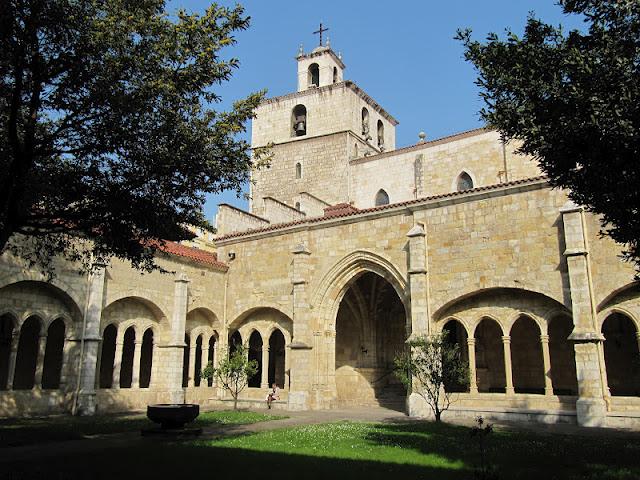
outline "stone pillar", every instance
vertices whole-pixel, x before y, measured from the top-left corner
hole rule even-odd
[[[137,338],[140,337],[136,334],[134,349],[133,363],[132,380],[132,388],[140,388],[140,368],[141,358],[142,338]]]
[[[469,361],[470,383],[470,393],[474,394],[478,393],[476,370],[475,348],[476,338],[467,338],[468,354]]]
[[[152,347],[152,363],[149,382],[149,389],[155,388],[157,383],[157,372],[158,368],[159,360],[158,356],[160,351],[158,347],[158,343],[154,335]]]
[[[14,330],[12,334],[11,347],[9,358],[8,371],[7,386],[7,390],[12,390],[14,381],[17,353],[19,341],[19,330]]]
[[[514,395],[515,392],[513,384],[512,364],[511,357],[511,350],[510,345],[511,343],[510,336],[502,336],[503,347],[504,353],[505,375],[506,381],[506,395]]]
[[[75,412],[80,415],[93,415],[96,411],[96,388],[98,369],[97,371],[100,343],[101,345],[100,326],[103,306],[106,275],[105,276],[106,263],[100,260],[95,263],[94,271],[90,273],[88,278],[87,305],[84,321],[84,332],[79,332],[78,337],[69,340],[76,343],[80,341],[80,366],[81,372],[77,372],[81,377],[76,378],[78,389]]]
[[[606,426],[606,371],[603,357],[600,352],[604,338],[597,327],[597,318],[591,273],[587,238],[583,208],[576,205],[569,201],[560,210],[563,220],[566,249],[564,253],[567,264],[574,329],[569,338],[574,344],[579,397],[576,403],[577,423],[583,426]]]
[[[291,357],[289,407],[293,410],[305,410],[312,407],[326,406],[327,400],[336,395],[335,386],[335,362],[332,366],[328,360],[329,352],[323,351],[322,345],[318,343],[318,338],[312,327],[306,288],[309,277],[309,258],[311,254],[305,245],[301,243],[293,248],[291,252],[293,256],[291,273],[292,295],[292,316],[295,332],[295,340],[290,345],[290,352]],[[312,398],[308,395],[312,391]]]
[[[42,388],[42,379],[43,375],[44,361],[47,339],[47,334],[43,332],[39,337],[37,358],[36,361],[36,367],[34,384],[34,388],[38,389]]]
[[[112,388],[116,389],[120,387],[120,378],[122,359],[123,354],[124,336],[125,330],[122,328],[118,328],[116,338],[116,345],[114,357],[114,362],[112,382]]]
[[[191,341],[189,355],[189,363],[188,386],[189,388],[193,388],[195,385],[196,368],[195,361],[196,360],[197,340],[196,338],[191,338]]]
[[[269,388],[268,374],[269,360],[269,347],[263,343],[262,350],[262,357],[261,388],[265,389]]]
[[[203,340],[201,352],[201,365],[202,371],[208,365],[209,361],[209,343],[204,341],[204,335]],[[208,387],[208,379],[200,379],[200,387]]]
[[[411,324],[410,329],[412,337],[430,335],[430,324],[428,304],[427,263],[426,240],[426,232],[421,224],[416,224],[407,234],[409,241],[409,268],[410,306]]]
[[[545,391],[545,395],[553,395],[553,388],[551,374],[551,365],[549,347],[549,335],[543,335],[540,335],[540,339],[542,348],[543,357],[544,373]]]
[[[188,286],[190,281],[184,273],[178,273],[174,281],[174,302],[167,343],[158,346],[160,355],[162,358],[156,373],[158,377],[155,386],[162,391],[163,402],[172,403],[183,403],[185,399],[185,393],[182,386],[182,379],[185,342],[184,341],[188,300]]]

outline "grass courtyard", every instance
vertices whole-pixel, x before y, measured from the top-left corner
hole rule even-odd
[[[0,476],[13,479],[42,478],[111,478],[115,476],[145,478],[301,478],[305,479],[348,478],[385,479],[394,478],[473,479],[479,456],[477,442],[465,427],[426,422],[375,423],[340,422],[276,429],[250,434],[179,442],[135,437],[127,444],[93,451],[89,454],[70,451],[59,455],[40,458],[35,454],[32,460],[0,464]],[[527,478],[536,479],[640,479],[640,434],[613,435],[589,432],[571,435],[535,433],[528,431],[496,431],[489,437],[487,457],[501,479]],[[0,449],[0,455],[7,454],[10,449]]]

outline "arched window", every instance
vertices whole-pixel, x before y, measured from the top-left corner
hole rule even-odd
[[[113,377],[115,354],[116,345],[117,329],[114,324],[110,324],[104,329],[102,343],[100,365],[100,369],[99,388],[113,388]]]
[[[292,136],[301,136],[306,135],[307,129],[307,114],[306,107],[300,104],[295,106],[292,112]]]
[[[59,318],[52,322],[48,329],[46,346],[44,358],[42,384],[42,389],[58,389],[60,386],[61,375],[63,362],[63,354],[65,335],[65,325],[63,320]]]
[[[269,339],[269,354],[268,377],[268,384],[271,385],[274,383],[281,388],[285,388],[285,356],[286,352],[285,347],[285,340],[281,330],[275,330],[271,335]]]
[[[153,345],[154,341],[152,328],[148,328],[144,333],[141,348],[139,383],[140,388],[149,388],[151,381],[153,358]]]
[[[337,83],[338,81],[338,71],[337,67],[334,67],[333,70],[333,83]]]
[[[21,326],[16,359],[13,390],[29,390],[33,388],[35,383],[35,377],[39,346],[39,338],[41,326],[40,321],[37,317],[31,316]]]
[[[9,387],[8,383],[9,375],[9,361],[11,353],[11,348],[13,336],[14,324],[12,317],[8,315],[0,316],[0,390],[5,390]]]
[[[300,162],[297,162],[295,166],[295,178],[297,179],[301,179],[302,177],[302,166]]]
[[[301,208],[301,206],[300,202],[296,202],[295,204],[295,208],[298,210],[302,209]]]
[[[242,339],[241,335],[239,331],[235,331],[230,337],[229,342],[229,356],[231,356],[235,351],[238,347],[242,345]]]
[[[131,388],[133,379],[133,364],[135,347],[136,335],[134,327],[132,326],[125,331],[122,355],[122,360],[120,370],[120,383],[119,381],[120,388]]]
[[[189,374],[189,361],[191,340],[189,335],[185,333],[185,345],[183,355],[183,374],[182,385],[184,389],[188,386]]]
[[[203,336],[199,335],[196,340],[196,346],[194,364],[195,362],[194,369],[194,386],[199,387],[201,382],[202,360],[202,352]]]
[[[309,66],[308,71],[308,85],[310,88],[315,86],[316,87],[320,86],[319,85],[319,67],[317,63],[314,63]]]
[[[354,158],[358,158],[358,146],[357,142],[355,143],[354,144]]]
[[[215,364],[215,360],[214,356],[216,347],[216,337],[212,335],[209,339],[209,341],[208,345],[209,345],[208,353],[207,366],[210,362],[213,366]],[[209,378],[207,381],[207,384],[210,388],[213,384],[213,378]]]
[[[262,355],[263,343],[261,335],[258,331],[253,331],[249,340],[249,345],[248,360],[255,360],[258,365],[258,369],[254,376],[248,379],[248,387],[259,388],[261,384],[262,371],[264,367],[262,364]]]
[[[375,199],[375,206],[387,205],[390,201],[389,202],[389,197],[386,191],[382,189],[380,189],[377,193]]]
[[[362,135],[368,135],[369,131],[369,113],[367,109],[363,107],[362,110],[361,114],[362,122]]]
[[[456,186],[458,192],[474,189],[473,180],[467,172],[462,172],[458,177]]]
[[[384,126],[381,120],[378,120],[377,125],[377,142],[378,146],[382,151],[384,148]]]

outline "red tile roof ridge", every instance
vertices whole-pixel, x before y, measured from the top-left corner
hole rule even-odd
[[[210,252],[196,248],[183,245],[173,241],[164,241],[162,245],[160,245],[158,249],[166,253],[182,257],[187,258],[196,262],[209,265],[221,270],[225,271],[229,268],[225,263],[218,261],[216,252]]]
[[[509,187],[543,180],[547,180],[548,176],[542,175],[502,183],[478,187],[468,190],[452,192],[414,199],[401,202],[363,209],[359,209],[345,213],[337,213],[330,216],[326,216],[314,217],[297,221],[274,224],[267,227],[239,232],[234,232],[214,239],[214,241],[219,241],[278,230],[298,225],[317,223],[326,220],[330,220],[363,214],[416,204],[424,201],[435,200],[460,196],[464,194],[475,193],[486,191],[496,190],[500,188]]]

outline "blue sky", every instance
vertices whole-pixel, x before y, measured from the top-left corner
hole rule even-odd
[[[475,38],[483,38],[490,32],[503,34],[507,26],[520,35],[529,12],[550,23],[575,28],[581,25],[578,18],[564,16],[554,0],[501,0],[397,1],[326,0],[320,1],[246,0],[241,3],[252,20],[249,30],[237,34],[238,43],[223,54],[239,58],[241,63],[230,83],[216,90],[224,97],[220,108],[226,108],[235,100],[262,89],[271,97],[296,91],[296,62],[294,57],[301,42],[307,52],[318,44],[317,35],[312,35],[321,20],[327,27],[332,48],[342,53],[346,66],[345,79],[353,80],[398,120],[396,146],[401,147],[417,143],[417,133],[422,130],[432,139],[481,126],[478,113],[482,105],[474,82],[476,75],[471,65],[464,61],[462,46],[453,38],[458,28],[472,28]],[[212,219],[219,203],[225,202],[247,209],[247,202],[231,191],[220,195],[209,197],[205,209],[207,218]],[[184,8],[189,11],[202,12],[210,2],[195,0],[171,0],[168,9]],[[220,4],[232,6],[237,2],[221,1]]]

